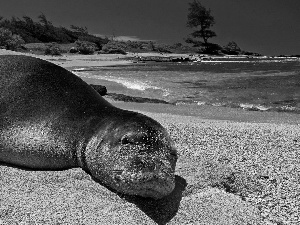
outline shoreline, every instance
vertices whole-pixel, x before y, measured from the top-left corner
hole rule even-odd
[[[104,54],[92,55],[88,55],[70,54],[72,53],[65,54],[61,56],[37,55],[36,54],[17,52],[8,50],[0,49],[0,55],[25,55],[42,59],[50,62],[60,66],[67,69],[82,67],[103,67],[108,66],[123,65],[130,64],[133,62],[123,59],[127,56],[116,54]]]
[[[69,70],[74,69],[78,69],[81,67],[85,68],[86,67],[102,67],[124,65],[128,65],[136,63],[135,57],[137,59],[140,57],[163,57],[167,58],[176,57],[188,58],[189,54],[165,53],[154,53],[156,52],[150,53],[128,53],[127,55],[117,54],[97,54],[87,55],[67,53],[60,56],[43,55],[39,55],[31,53],[27,53],[12,51],[10,50],[0,49],[0,55],[25,55],[34,57],[46,60]]]
[[[69,70],[82,67],[102,67],[124,65],[130,65],[136,63],[140,63],[137,61],[141,58],[146,58],[157,57],[169,59],[183,59],[189,58],[191,62],[196,61],[194,62],[213,63],[218,62],[218,60],[223,60],[219,62],[227,62],[226,59],[274,59],[280,60],[285,59],[296,60],[300,60],[300,58],[294,57],[279,57],[257,56],[238,55],[236,56],[231,55],[215,56],[202,54],[174,53],[159,53],[155,52],[143,53],[136,53],[128,52],[127,55],[117,54],[98,54],[86,55],[78,54],[66,53],[60,56],[43,55],[39,55],[27,52],[18,52],[4,49],[0,49],[0,55],[25,55],[34,57],[49,61],[53,63]]]
[[[236,108],[219,106],[201,105],[177,105],[169,104],[147,103],[126,102],[116,101],[109,97],[103,95],[103,97],[114,104],[118,107],[131,110],[139,110],[148,112],[172,114],[176,115],[200,117],[204,119],[221,120],[228,120],[238,122],[269,123],[275,123],[300,124],[299,114],[295,113],[268,111],[254,111],[241,108]],[[0,50],[0,55],[26,55],[46,60],[69,70],[88,67],[101,67],[129,65],[134,64],[134,62],[125,58],[134,57],[162,56],[162,53],[129,53],[128,55],[112,54],[83,55],[75,54],[67,54],[60,56],[37,55],[29,53],[24,53],[1,49]],[[171,54],[165,53],[163,57],[189,57],[189,54]],[[92,79],[82,79],[89,84],[100,85]],[[226,56],[221,58],[228,58]]]
[[[194,117],[205,120],[241,122],[252,123],[287,124],[300,125],[300,118],[299,114],[295,114],[282,112],[271,112],[249,111],[245,110],[241,108],[235,108],[212,106],[204,105],[200,106],[194,105],[173,105],[169,104],[149,103],[123,102],[119,101],[115,101],[102,95],[104,98],[115,106],[126,110],[130,110],[149,113],[169,115],[188,117]]]

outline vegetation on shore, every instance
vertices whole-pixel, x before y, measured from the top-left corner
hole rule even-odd
[[[104,37],[99,37],[89,33],[87,28],[74,25],[71,25],[69,29],[64,27],[60,27],[54,26],[52,22],[48,20],[44,14],[40,14],[37,22],[28,16],[24,16],[21,18],[12,17],[11,19],[5,19],[0,16],[0,48],[21,51],[29,51],[37,54],[60,55],[64,53],[95,54],[93,53],[104,54],[126,54],[126,52],[149,52],[172,53],[188,53],[211,54],[221,55],[226,54],[237,55],[241,54],[252,55],[258,55],[258,54],[242,51],[235,42],[229,42],[226,46],[222,47],[217,44],[208,43],[207,41],[208,37],[203,37],[206,43],[191,41],[191,39],[187,39],[187,43],[193,44],[192,46],[179,43],[171,44],[163,44],[150,41],[118,41]]]
[[[104,38],[89,34],[86,27],[82,27],[71,25],[70,29],[63,27],[55,27],[52,22],[48,20],[44,14],[38,16],[39,21],[37,22],[28,16],[24,16],[21,18],[12,17],[11,19],[5,19],[0,16],[0,47],[7,49],[14,50],[27,49],[27,43],[29,47],[34,46],[35,50],[42,50],[38,48],[43,48],[44,53],[47,54],[59,55],[62,50],[60,47],[61,45],[72,44],[70,48],[75,47],[77,52],[84,54],[91,54],[101,49],[103,45],[109,42],[108,38]],[[31,43],[38,43],[36,46]],[[40,44],[42,43],[47,45]]]
[[[31,18],[27,16],[23,16],[20,20],[20,18],[13,17],[9,20],[2,17],[0,17],[0,27],[3,29],[10,30],[13,34],[18,35],[23,39],[25,43],[49,43],[53,42],[60,43],[73,43],[78,40],[81,41],[88,41],[94,43],[99,47],[108,42],[108,39],[97,37],[93,35],[89,34],[86,27],[80,27],[73,25],[70,26],[70,30],[64,27],[57,27],[53,25],[51,21],[48,20],[44,14],[38,16],[39,21],[37,23]]]

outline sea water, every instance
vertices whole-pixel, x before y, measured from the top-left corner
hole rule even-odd
[[[253,59],[241,58],[221,58],[219,59],[209,60],[198,62],[172,63],[139,63],[123,66],[103,67],[83,68],[74,70],[74,73],[85,80],[93,80],[93,83],[106,86],[109,93],[117,93],[137,97],[143,97],[164,100],[174,104],[178,104],[211,105],[223,107],[240,107],[248,110],[271,111],[283,111],[287,112],[300,113],[300,58],[257,58]]]

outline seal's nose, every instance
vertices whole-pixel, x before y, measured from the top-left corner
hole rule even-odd
[[[142,143],[145,144],[149,143],[152,139],[151,136],[146,134],[147,133],[130,132],[126,134],[121,138],[121,144],[125,145],[128,144],[138,144]]]

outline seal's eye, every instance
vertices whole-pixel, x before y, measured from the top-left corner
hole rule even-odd
[[[121,140],[121,144],[125,145],[130,144],[130,142],[127,136],[123,136]]]
[[[137,142],[136,138],[136,134],[134,133],[130,133],[132,132],[128,133],[124,135],[123,136],[121,139],[121,144],[125,145],[130,144],[136,144]]]

